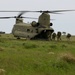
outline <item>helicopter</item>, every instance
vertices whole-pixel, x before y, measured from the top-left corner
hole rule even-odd
[[[28,23],[24,23],[22,18],[23,17],[19,16],[16,18],[16,22],[12,30],[12,34],[16,37],[17,37],[18,40],[20,37],[21,37],[29,39],[38,39],[38,38],[42,39],[46,39],[50,40],[51,39],[51,35],[53,31],[54,33],[54,29],[49,26],[52,26],[52,23],[50,23],[50,16],[46,13],[42,13],[39,17],[38,22],[34,21],[32,21],[29,25]]]
[[[0,17],[2,19],[6,18],[4,19],[11,18],[16,18],[16,20],[12,30],[12,33],[14,36],[15,37],[18,39],[23,38],[21,37],[28,39],[42,39],[51,40],[51,36],[54,31],[54,29],[52,27],[53,23],[50,22],[51,18],[50,19],[50,14],[49,13],[57,14],[61,14],[59,12],[73,11],[75,11],[75,10],[57,10],[53,11],[0,11],[1,12],[21,12],[18,16],[8,17]],[[26,17],[21,16],[25,13],[27,13],[28,12],[40,12],[41,14],[38,19],[38,22],[34,21],[30,22],[32,23],[27,23],[23,22],[23,18],[29,18],[34,19],[36,18]]]

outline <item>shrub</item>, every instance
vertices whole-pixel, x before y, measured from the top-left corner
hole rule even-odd
[[[37,45],[35,44],[23,43],[23,45],[26,49],[37,48]]]
[[[61,55],[60,59],[69,63],[75,63],[75,57],[70,53],[65,53],[61,54]]]
[[[49,45],[51,46],[49,47],[54,49],[58,47],[55,45]]]

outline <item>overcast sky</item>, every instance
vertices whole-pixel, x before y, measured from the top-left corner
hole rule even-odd
[[[71,9],[75,9],[75,0],[0,0],[0,10],[31,10],[33,11],[38,10],[36,11],[43,10],[50,10],[48,11],[55,10],[62,10],[66,9],[64,10],[68,9],[67,10]],[[53,27],[55,31],[55,32],[59,31],[63,32],[64,31],[68,33],[70,33],[74,35],[75,35],[75,11],[70,11],[72,12],[64,12],[61,14],[50,14],[51,18],[52,19],[56,19],[51,21],[53,23]],[[5,31],[7,33],[11,33],[13,27],[15,23],[15,19],[0,19],[0,31]],[[33,17],[38,18],[41,13],[26,13],[22,16],[29,17]],[[19,12],[13,13],[4,13],[0,12],[0,16],[16,16],[20,13]],[[29,19],[24,19],[24,22],[30,22],[34,20],[34,21],[38,21],[39,20],[31,19],[33,20]]]

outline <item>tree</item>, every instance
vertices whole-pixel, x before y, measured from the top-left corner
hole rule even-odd
[[[66,35],[66,32],[62,32],[63,35]]]

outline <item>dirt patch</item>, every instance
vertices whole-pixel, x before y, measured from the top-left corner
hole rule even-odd
[[[65,53],[60,53],[59,57],[61,61],[62,60],[65,61],[69,63],[75,63],[75,57],[72,53],[68,52],[63,52]]]

